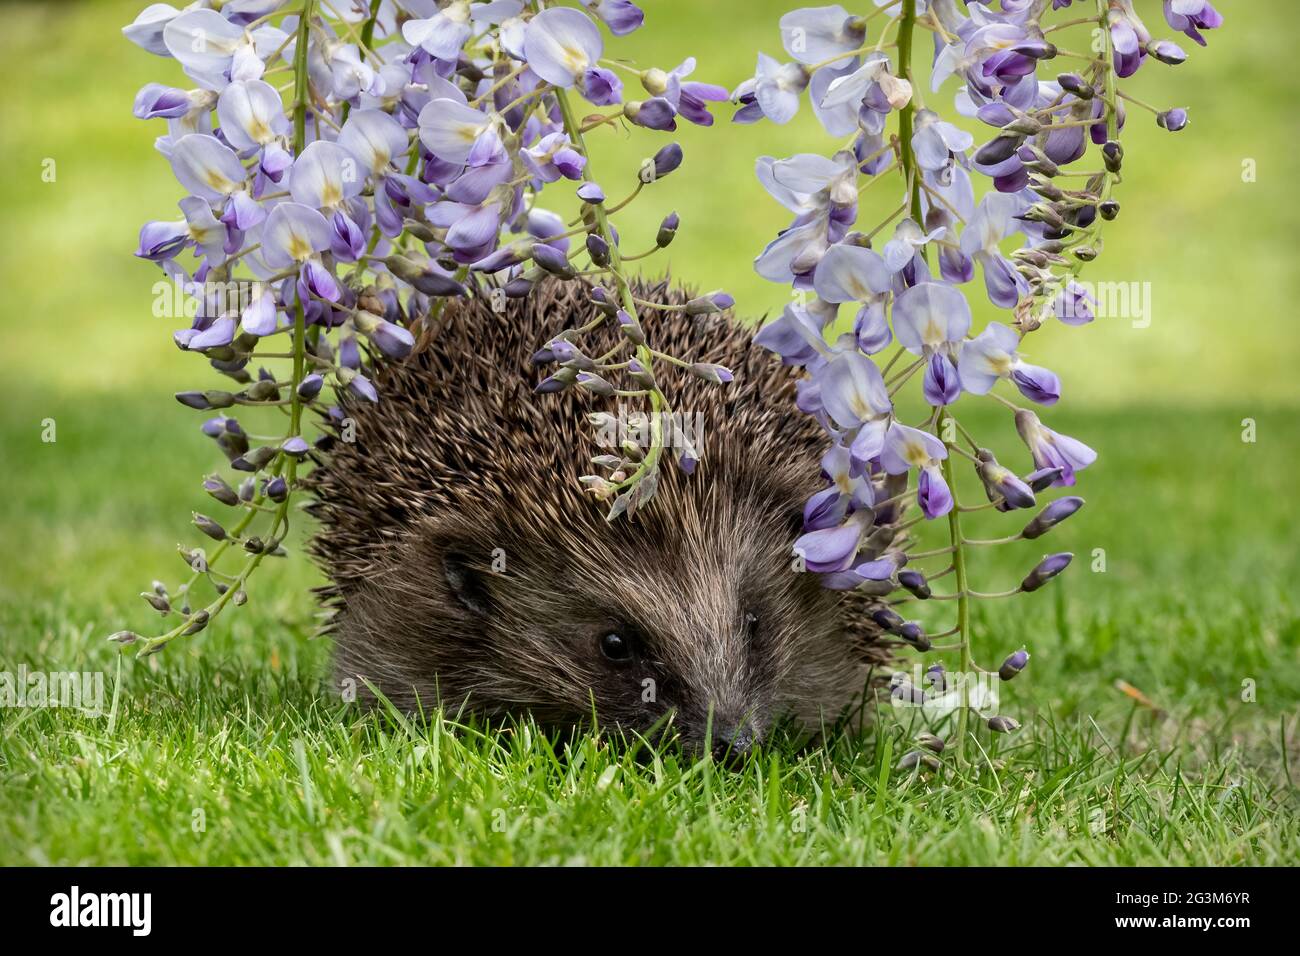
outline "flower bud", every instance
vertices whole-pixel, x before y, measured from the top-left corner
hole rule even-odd
[[[503,287],[506,297],[515,299],[528,297],[536,279],[526,274],[512,279]]]
[[[1160,62],[1170,65],[1178,65],[1186,61],[1186,53],[1175,43],[1166,39],[1161,39],[1147,44],[1146,48],[1147,52]]]
[[[579,372],[576,378],[576,383],[581,387],[597,395],[604,397],[613,397],[616,393],[614,386],[600,376],[590,372]]]
[[[871,616],[874,622],[887,631],[894,632],[906,622],[898,613],[887,607],[882,607],[876,609],[871,612]]]
[[[904,755],[899,761],[898,768],[902,770],[914,769],[921,765],[930,770],[939,770],[942,765],[939,759],[935,756],[918,750],[914,750]]]
[[[1065,552],[1046,556],[1026,577],[1020,586],[1022,591],[1031,592],[1040,588],[1048,581],[1063,571],[1070,563],[1073,557],[1072,553]]]
[[[1069,496],[1058,499],[1046,507],[1026,525],[1021,533],[1022,537],[1032,540],[1040,537],[1056,525],[1067,519],[1083,506],[1084,501],[1081,497]]]
[[[206,492],[218,501],[229,506],[236,506],[239,502],[239,498],[233,489],[218,475],[214,474],[206,477],[203,482],[203,487]]]
[[[734,298],[725,292],[718,290],[691,300],[686,304],[686,311],[688,315],[701,315],[718,313],[734,306]]]
[[[284,441],[280,447],[283,452],[296,458],[302,459],[309,451],[310,447],[304,438],[300,436],[291,436]]]
[[[623,116],[634,124],[651,130],[670,131],[676,129],[676,112],[671,103],[662,97],[652,97],[645,101],[636,100],[626,102],[623,107]],[[641,175],[643,181],[650,182],[654,179],[644,179],[649,173],[643,164]]]
[[[231,599],[236,606],[242,606],[246,604],[248,599],[247,594],[244,590],[240,589],[234,592]]]
[[[613,296],[604,288],[600,286],[596,286],[591,293],[591,302],[603,313],[610,316],[615,315],[618,308]]]
[[[257,402],[279,400],[279,390],[273,380],[265,379],[259,379],[244,390],[241,396],[248,400]]]
[[[110,635],[107,640],[111,642],[115,642],[121,645],[127,645],[132,644],[141,639],[140,635],[134,632],[127,630],[121,630]]]
[[[200,610],[191,617],[189,625],[181,632],[182,636],[188,636],[199,632],[204,629],[210,618],[208,610]]]
[[[166,598],[151,591],[142,592],[140,596],[156,610],[162,614],[167,614],[171,608],[170,602]]]
[[[1100,203],[1097,208],[1100,216],[1107,221],[1113,221],[1118,215],[1120,211],[1120,204],[1111,198]]]
[[[238,494],[241,501],[247,502],[252,501],[255,495],[256,486],[253,478],[249,477],[242,481],[238,489]]]
[[[639,387],[649,390],[657,389],[657,384],[651,371],[642,364],[639,359],[634,358],[629,361],[627,368],[627,373],[630,379]]]
[[[632,342],[639,346],[645,344],[646,338],[642,327],[637,319],[621,308],[615,315],[621,332]]]
[[[1064,73],[1057,76],[1057,83],[1066,91],[1083,100],[1091,100],[1095,94],[1094,88],[1077,73]]]
[[[535,392],[545,394],[559,392],[573,385],[576,381],[578,373],[576,369],[569,367],[562,367],[557,372],[541,381],[535,388]]]
[[[926,700],[923,690],[908,682],[904,682],[892,687],[890,694],[891,698],[898,701],[915,705],[923,705]]]
[[[926,732],[917,736],[917,743],[923,747],[937,753],[942,753],[945,747],[944,741],[936,735]]]
[[[919,623],[909,621],[902,624],[896,631],[897,635],[910,644],[917,650],[923,652],[927,651],[932,647],[932,643]]]
[[[1175,108],[1157,113],[1156,119],[1158,126],[1171,132],[1180,131],[1186,127],[1188,123],[1187,111],[1182,108]]]
[[[593,263],[600,267],[606,266],[611,262],[609,245],[602,237],[594,233],[589,233],[586,238],[586,247]]]
[[[596,205],[605,202],[605,195],[602,188],[595,181],[589,181],[583,183],[576,191],[579,198],[589,204]]]
[[[237,470],[248,472],[255,472],[260,470],[272,461],[277,453],[276,449],[270,446],[261,446],[231,461],[231,467]]]
[[[942,692],[948,689],[948,684],[946,671],[942,662],[936,662],[928,667],[925,673],[925,679],[928,684],[938,692]]]
[[[319,394],[322,389],[324,380],[322,375],[318,373],[313,373],[304,377],[297,388],[297,393],[301,399],[308,401],[312,400]]]
[[[573,278],[575,273],[565,254],[551,246],[541,243],[537,243],[532,246],[531,251],[534,262],[547,272],[562,278]]]
[[[1026,137],[1017,133],[1001,134],[984,144],[977,150],[973,158],[977,164],[991,166],[1004,162],[1014,155]]]
[[[714,384],[725,384],[733,381],[734,376],[728,369],[720,365],[709,363],[695,363],[690,366],[691,374],[707,382]]]
[[[913,570],[905,570],[898,573],[898,579],[900,584],[919,599],[928,599],[932,593],[925,576],[921,572]]]
[[[1122,166],[1124,152],[1121,144],[1114,140],[1109,140],[1103,145],[1101,150],[1105,167],[1108,172],[1115,173],[1119,172]]]
[[[382,260],[394,276],[409,284],[425,295],[434,296],[462,296],[466,294],[465,287],[451,277],[421,265],[405,256],[394,254]]]
[[[999,511],[1033,507],[1036,503],[1032,488],[999,463],[989,449],[979,449],[977,471],[990,502],[996,502]]]
[[[217,541],[223,541],[227,536],[225,529],[217,522],[209,517],[196,512],[192,516],[193,523],[207,536]]]
[[[659,248],[665,248],[673,241],[680,224],[680,220],[675,211],[664,218],[660,225],[656,238],[656,243]]]
[[[649,183],[668,175],[679,167],[683,160],[683,152],[681,146],[676,143],[671,143],[659,149],[648,164],[643,164],[640,175],[643,182]]]
[[[1027,651],[1021,649],[1006,658],[1000,667],[998,673],[1001,680],[1008,681],[1012,679],[1024,669],[1030,656]]]
[[[1015,719],[1008,716],[998,715],[988,719],[987,725],[990,730],[999,733],[1010,733],[1020,729],[1020,724]]]
[[[286,479],[281,476],[276,476],[267,482],[264,490],[267,497],[277,503],[283,502],[286,498],[288,494],[288,485]]]

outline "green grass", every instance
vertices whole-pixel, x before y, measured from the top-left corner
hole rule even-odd
[[[1295,527],[1297,507],[1288,496],[1295,451],[1283,437],[1293,411],[1258,414],[1259,442],[1242,443],[1237,411],[1057,414],[1053,423],[1098,445],[1103,456],[1082,485],[1090,505],[1046,539],[992,552],[979,564],[978,585],[1002,588],[1047,549],[1073,549],[1080,557],[1066,575],[1034,596],[978,607],[976,646],[986,664],[1023,644],[1035,655],[1027,671],[1005,689],[1004,709],[1026,725],[1015,737],[980,735],[975,769],[916,775],[896,769],[919,728],[886,711],[863,739],[838,736],[810,751],[779,740],[734,774],[668,751],[653,759],[592,735],[561,743],[526,725],[490,729],[366,713],[338,701],[329,685],[329,642],[308,640],[314,610],[305,592],[315,575],[302,560],[276,563],[257,581],[250,605],[155,658],[121,660],[121,684],[112,716],[91,717],[60,709],[0,709],[0,863],[556,863],[1283,864],[1297,861],[1296,793],[1283,760],[1284,741],[1294,760],[1300,687],[1300,620],[1293,586],[1300,558],[1281,528]],[[154,576],[174,577],[181,565],[169,547],[201,495],[194,483],[208,452],[184,415],[158,415],[150,396],[118,395],[112,404],[79,402],[58,407],[59,441],[45,446],[29,420],[10,409],[0,412],[0,436],[25,462],[6,498],[6,540],[0,567],[0,669],[105,671],[107,696],[114,694],[118,660],[104,636],[124,623],[144,627],[151,612],[132,596]],[[1159,713],[1115,690],[1119,679],[1141,690]],[[1106,549],[1106,572],[1089,570],[1094,548]],[[951,609],[926,609],[936,630]],[[1006,423],[974,418],[978,435]],[[1245,680],[1255,681],[1255,703],[1241,700]],[[146,469],[170,450],[172,466]],[[192,832],[195,810],[203,813],[205,831]]]

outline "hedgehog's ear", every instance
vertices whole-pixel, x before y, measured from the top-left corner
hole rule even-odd
[[[442,552],[442,569],[445,580],[452,595],[463,607],[476,614],[486,616],[493,612],[493,601],[486,583],[485,574],[479,570],[465,552],[454,547],[450,547]]]

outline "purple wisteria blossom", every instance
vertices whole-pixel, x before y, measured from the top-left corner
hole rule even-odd
[[[410,355],[430,317],[481,280],[496,309],[502,297],[524,297],[545,274],[583,283],[592,301],[605,305],[633,356],[619,361],[589,359],[574,343],[542,351],[562,368],[543,380],[542,391],[580,387],[598,395],[651,394],[662,405],[652,325],[614,304],[628,286],[614,216],[644,187],[673,173],[684,161],[680,145],[656,143],[643,164],[592,183],[587,132],[604,124],[672,131],[679,121],[712,125],[711,106],[730,98],[727,89],[697,79],[695,58],[679,54],[672,69],[632,67],[626,58],[606,57],[606,41],[641,28],[645,13],[630,0],[579,0],[535,5],[516,0],[426,0],[306,4],[291,5],[282,0],[205,1],[185,8],[151,3],[122,32],[131,43],[172,63],[170,73],[142,86],[131,105],[134,117],[159,126],[155,144],[178,182],[179,215],[140,226],[135,256],[158,264],[176,293],[170,313],[185,320],[172,339],[181,350],[203,354],[214,370],[230,379],[227,389],[190,390],[176,396],[187,407],[203,410],[262,405],[284,411],[289,435],[256,448],[232,417],[209,429],[235,468],[253,475],[237,492],[222,480],[204,486],[230,506],[278,516],[259,536],[247,536],[233,552],[261,555],[283,536],[298,464],[305,466],[313,444],[304,432],[320,419],[336,430],[346,425],[338,397],[381,401],[373,366]],[[583,479],[617,514],[646,505],[657,486],[657,454],[606,468],[620,478]],[[731,308],[731,297],[717,290],[692,300],[687,310],[699,316]],[[155,650],[225,604],[221,597],[143,648]],[[698,362],[687,366],[696,378],[724,386],[734,375],[721,365]],[[585,210],[580,228],[549,208],[542,191]],[[658,249],[670,244],[682,221],[673,213],[652,236]],[[206,517],[199,530],[223,542],[235,535]],[[864,508],[871,495],[859,473],[848,496]],[[690,472],[701,453],[691,446],[673,457]],[[650,94],[646,99],[623,101],[634,79]],[[273,353],[259,347],[268,337],[278,339]]]
[[[1083,327],[1096,319],[1099,304],[1077,275],[1102,252],[1101,227],[1118,216],[1126,107],[1138,108],[1118,85],[1149,63],[1177,67],[1189,58],[1176,41],[1152,35],[1129,0],[1115,0],[1048,27],[1053,12],[1081,7],[1066,0],[953,3],[946,0],[875,0],[888,20],[833,4],[788,11],[779,22],[785,61],[759,52],[755,72],[733,90],[734,122],[788,124],[806,99],[833,145],[757,159],[759,184],[790,216],[753,262],[760,276],[790,287],[794,299],[754,340],[803,374],[795,386],[795,407],[816,420],[831,442],[819,465],[826,483],[807,498],[795,552],[825,586],[883,596],[903,587],[908,601],[934,597],[925,567],[900,572],[911,546],[905,502],[914,499],[924,520],[949,515],[950,546],[922,553],[948,563],[969,543],[957,529],[962,511],[1033,508],[1048,487],[1072,485],[1097,456],[1086,444],[1049,428],[1017,401],[1053,407],[1063,394],[1058,375],[1025,359],[1025,339],[1040,328]],[[1031,459],[1015,472],[982,447],[958,418],[974,397],[990,396],[1011,413]],[[1201,45],[1223,19],[1208,0],[1164,0],[1165,21]],[[1048,504],[1019,537],[1036,539],[1077,510],[1082,499],[1068,498]],[[931,28],[934,44],[925,105],[915,85],[926,72],[913,56],[911,37],[919,25]],[[931,646],[917,624],[883,610],[874,622],[922,650]],[[973,467],[988,500],[986,505],[957,504],[956,468]],[[1048,556],[1015,591],[1035,591],[1070,563],[1067,554]],[[1187,108],[1152,109],[1158,126],[1175,133],[1189,125]],[[976,323],[969,295],[1002,314]],[[1007,658],[1006,673],[1022,670],[1030,657],[1023,650]],[[941,102],[951,93],[954,112],[983,128],[954,121]],[[982,595],[968,589],[951,595],[960,606]]]

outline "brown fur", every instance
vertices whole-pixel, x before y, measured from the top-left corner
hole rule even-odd
[[[834,719],[861,698],[870,666],[889,657],[868,617],[869,597],[825,591],[813,575],[793,573],[790,553],[807,496],[822,486],[817,464],[827,442],[817,424],[792,408],[795,375],[751,341],[751,332],[728,318],[656,311],[642,316],[648,337],[659,349],[690,360],[722,363],[736,372],[734,384],[713,387],[663,365],[656,372],[676,411],[705,413],[703,460],[691,478],[666,462],[656,498],[634,517],[605,521],[606,505],[583,493],[577,480],[598,450],[586,414],[610,405],[579,392],[535,396],[532,388],[546,373],[530,363],[531,353],[564,328],[580,325],[597,315],[576,283],[546,283],[498,315],[480,298],[452,302],[413,355],[378,372],[379,404],[348,401],[343,410],[355,420],[355,443],[338,442],[310,478],[321,528],[313,548],[333,583],[323,590],[337,643],[337,677],[370,680],[401,708],[440,703],[489,715],[527,712],[545,723],[573,723],[593,713],[603,723],[643,730],[669,715],[688,743],[702,742],[707,729],[742,748],[787,714],[813,726]],[[630,663],[612,663],[599,650],[599,638],[611,629],[635,636],[639,655]],[[639,288],[641,298],[681,303],[683,294],[663,284]],[[603,328],[583,348],[594,355],[615,342],[613,329]],[[493,572],[494,548],[506,566]]]

